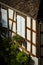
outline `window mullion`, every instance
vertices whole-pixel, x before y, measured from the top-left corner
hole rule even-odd
[[[32,52],[32,18],[31,20],[31,54]]]

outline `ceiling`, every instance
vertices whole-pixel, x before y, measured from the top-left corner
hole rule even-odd
[[[38,11],[39,9],[39,5],[40,1],[38,0],[0,0],[0,2],[2,2],[18,10],[24,13],[29,15],[30,16],[34,18],[37,18]]]

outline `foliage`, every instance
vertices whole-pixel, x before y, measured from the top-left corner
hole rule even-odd
[[[13,35],[13,40],[14,40],[21,44],[21,37],[19,35],[15,35],[14,37]]]
[[[15,45],[13,40],[9,41],[8,42],[8,38],[5,38],[1,40],[3,41],[0,43],[1,47],[0,45],[0,56],[3,57],[4,61],[7,65],[20,65],[18,64],[23,65],[28,65],[29,59],[30,61],[30,56],[25,53],[20,51],[18,48],[19,45],[16,43]],[[18,38],[21,38],[17,36],[16,39],[18,39],[19,43],[20,42]]]
[[[22,51],[23,52],[19,52],[17,55],[16,60],[22,65],[28,65],[28,63],[31,58],[31,57]]]

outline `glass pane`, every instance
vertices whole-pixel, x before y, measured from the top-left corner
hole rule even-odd
[[[9,21],[9,29],[11,29],[12,25],[12,21],[10,19]]]
[[[32,41],[35,45],[36,43],[36,33],[32,32]]]
[[[14,21],[16,21],[16,11],[14,14]]]
[[[33,44],[32,47],[32,54],[36,55],[36,48]]]
[[[25,38],[25,18],[24,18],[21,16],[17,15],[17,33],[23,37]]]
[[[27,27],[30,28],[31,28],[31,18],[29,17],[27,17]]]
[[[30,51],[31,49],[31,45],[28,41],[27,43],[27,50]]]
[[[15,33],[12,33],[12,37],[16,35]]]
[[[13,31],[16,32],[16,23],[13,23]]]
[[[36,20],[33,19],[32,22],[32,28],[35,32],[36,30]]]
[[[1,9],[2,15],[2,26],[4,27],[8,27],[7,22],[7,10],[3,9]]]
[[[31,40],[31,31],[27,29],[27,40]]]
[[[20,17],[21,16],[17,15],[17,34],[21,35],[20,34],[20,26],[21,28],[20,24],[21,22],[20,21]]]
[[[8,8],[9,14],[9,18],[13,19],[13,10],[9,9]]]
[[[20,31],[21,30],[20,34],[21,32],[21,36],[25,38],[25,18],[21,17],[21,25],[20,23],[21,27]]]
[[[22,45],[23,48],[27,49],[27,43],[25,42],[23,42]]]
[[[11,31],[9,31],[9,37],[11,37]]]

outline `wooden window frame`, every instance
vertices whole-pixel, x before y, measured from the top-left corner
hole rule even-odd
[[[32,27],[32,17],[31,20],[31,28],[28,28],[27,25],[27,16],[26,16],[22,14],[20,14],[15,11],[16,13],[16,21],[14,21],[14,12],[13,15],[13,19],[10,19],[8,13],[9,15],[8,11],[9,7],[8,7],[1,5],[1,8],[3,8],[7,10],[7,14],[8,18],[7,16],[8,21],[7,25],[8,23],[8,32],[11,31],[12,34],[12,32],[16,34],[17,34],[17,19],[17,15],[19,15],[25,18],[25,39],[26,43],[27,41],[31,43],[31,52],[27,51],[27,49],[25,49],[20,46],[22,49],[29,53],[30,53],[30,55],[37,57],[38,57],[38,52],[37,54],[38,46],[38,22],[36,18],[36,31],[33,30]],[[32,43],[32,32],[35,32],[36,33],[36,44]],[[31,41],[27,40],[27,29],[31,30]],[[36,55],[32,54],[32,46],[33,44],[36,48]],[[13,22],[15,22],[16,24],[16,33],[12,31],[13,26]],[[9,20],[13,21],[12,22],[12,26],[11,30],[9,30]],[[10,9],[11,9],[11,8],[10,7]],[[14,11],[14,10],[13,9],[13,11]],[[9,36],[9,33],[8,34]],[[23,37],[23,39],[24,39],[24,38]]]

